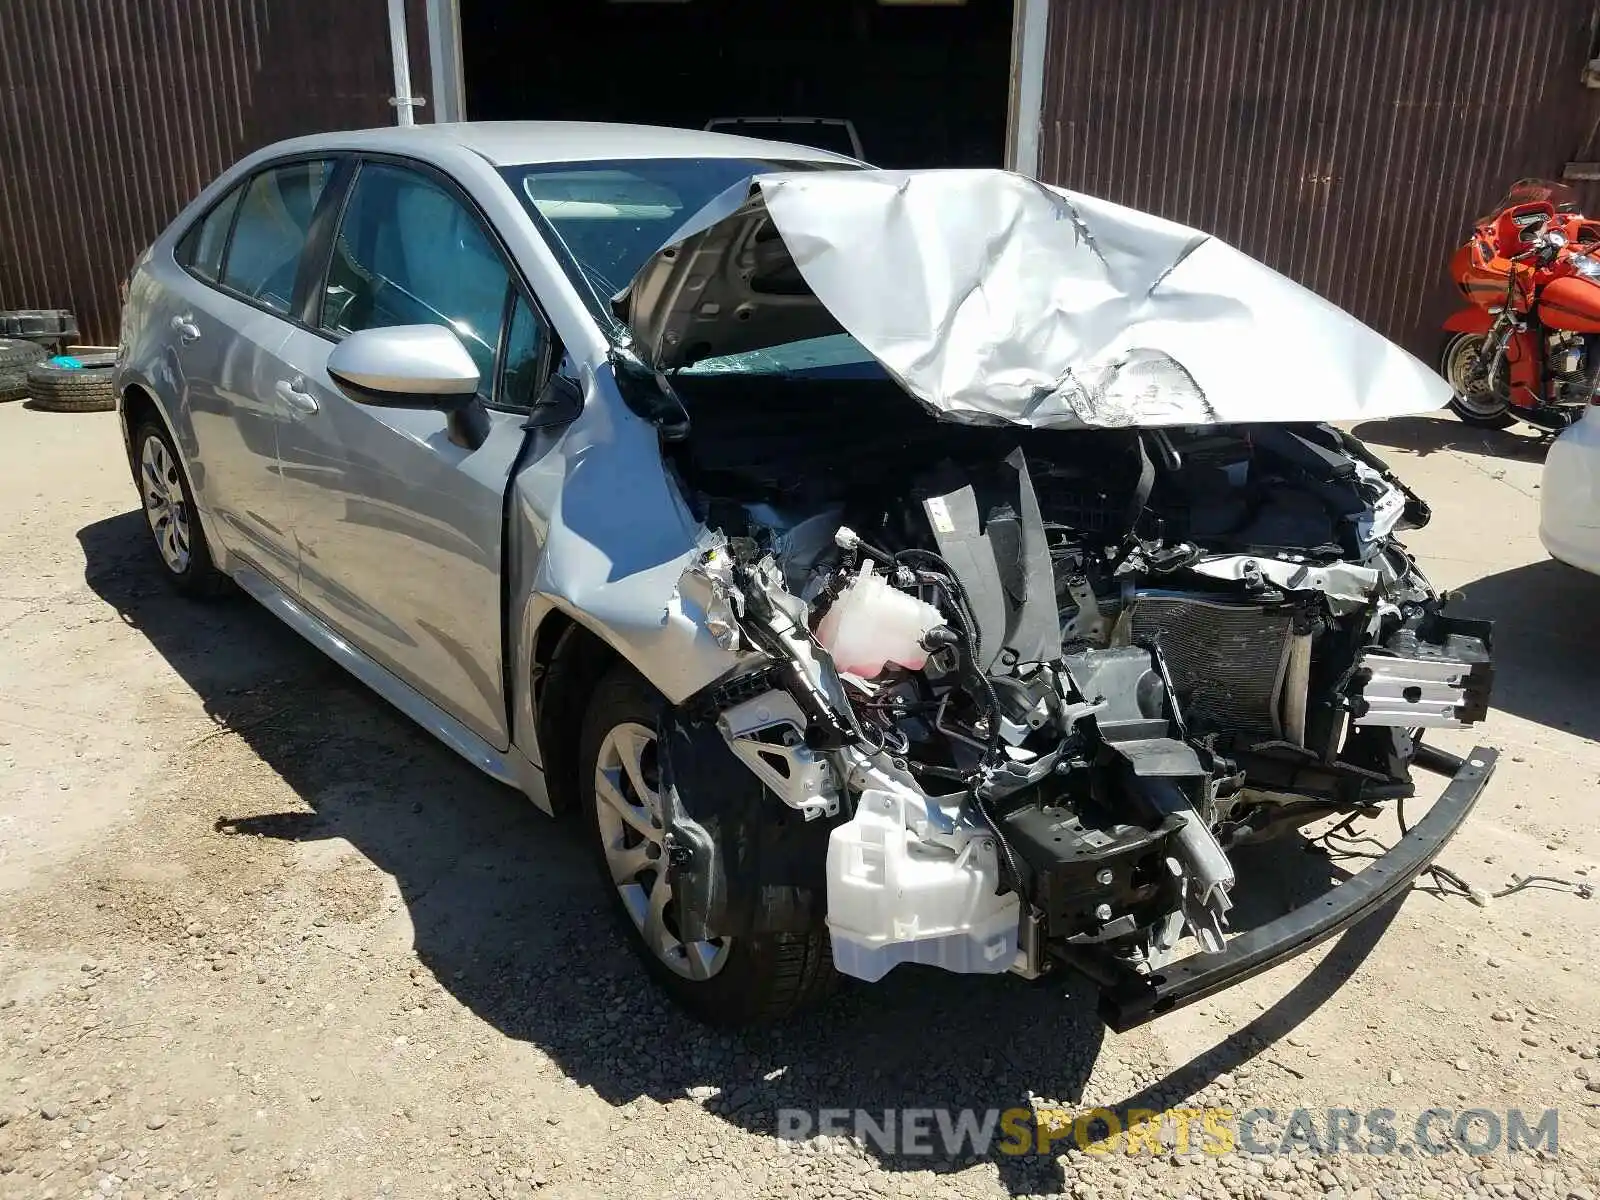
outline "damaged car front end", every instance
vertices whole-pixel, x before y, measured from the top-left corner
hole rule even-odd
[[[731,945],[825,927],[835,968],[869,982],[907,961],[964,973],[1083,971],[1101,983],[1106,1021],[1123,1029],[1269,967],[1356,921],[1405,887],[1453,834],[1494,766],[1491,750],[1457,761],[1421,743],[1426,730],[1468,726],[1486,714],[1492,648],[1489,624],[1451,616],[1396,534],[1426,524],[1429,509],[1337,421],[1431,410],[1450,398],[1437,376],[1345,314],[1204,234],[1000,172],[817,171],[757,176],[715,199],[612,300],[623,333],[608,365],[620,396],[651,425],[684,544],[651,560],[671,566],[670,595],[638,605],[639,646],[606,610],[605,582],[559,574],[562,522],[554,524],[539,592],[611,623],[608,639],[661,691],[650,791],[657,853],[617,826],[608,870],[619,888],[644,878],[633,917],[647,950],[673,946],[687,979],[713,975]],[[1414,794],[1419,763],[1454,777],[1428,816],[1366,872],[1277,922],[1229,937],[1237,878],[1230,851],[1330,817],[1370,817]]]

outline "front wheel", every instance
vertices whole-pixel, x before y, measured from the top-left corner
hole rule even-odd
[[[1478,427],[1503,429],[1515,424],[1517,420],[1510,401],[1509,386],[1503,376],[1492,391],[1470,387],[1476,362],[1486,336],[1480,333],[1457,333],[1448,339],[1441,354],[1439,371],[1452,388],[1453,394],[1448,406],[1462,422]]]
[[[679,934],[673,890],[667,878],[657,721],[666,702],[629,668],[619,664],[598,683],[583,726],[580,764],[584,817],[599,870],[623,934],[658,985],[695,1018],[713,1026],[740,1027],[788,1017],[826,997],[836,982],[827,930],[820,927],[806,933],[763,934],[685,942]]]

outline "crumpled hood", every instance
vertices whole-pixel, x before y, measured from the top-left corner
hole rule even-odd
[[[997,170],[841,171],[766,174],[737,185],[700,211],[642,270],[616,303],[642,357],[660,369],[842,331],[848,332],[912,395],[938,416],[959,421],[1062,428],[1349,420],[1426,412],[1446,404],[1451,391],[1435,372],[1342,310],[1210,235],[1146,214]]]

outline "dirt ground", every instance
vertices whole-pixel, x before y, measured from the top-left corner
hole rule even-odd
[[[1446,419],[1409,419],[1360,429],[1436,507],[1434,525],[1411,537],[1438,585],[1461,592],[1463,610],[1499,619],[1496,710],[1484,729],[1439,740],[1458,752],[1481,740],[1504,755],[1492,786],[1442,861],[1487,893],[1534,874],[1555,878],[1479,906],[1424,880],[1401,905],[1287,966],[1123,1037],[1099,1029],[1090,988],[1069,980],[963,979],[904,968],[797,1024],[733,1038],[692,1026],[646,988],[613,930],[575,832],[479,776],[245,599],[198,607],[170,595],[150,561],[112,414],[64,416],[0,407],[0,1197],[679,1195],[717,1197],[1071,1194],[1075,1196],[1589,1197],[1600,1194],[1600,900],[1578,894],[1600,878],[1600,581],[1548,562],[1535,537],[1539,448],[1532,437],[1481,434]],[[1483,1153],[1097,1154],[1069,1147],[1042,1156],[918,1157],[835,1140],[788,1143],[773,1136],[777,1109],[1058,1106],[1272,1108],[1276,1130],[1295,1108],[1394,1109],[1403,1134],[1423,1109],[1559,1110],[1559,1151]],[[1289,846],[1248,858],[1240,923],[1364,865]],[[1371,830],[1385,844],[1398,834],[1392,818]]]

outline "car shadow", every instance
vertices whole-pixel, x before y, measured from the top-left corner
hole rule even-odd
[[[1600,578],[1549,558],[1482,578],[1458,588],[1449,611],[1464,616],[1489,618],[1495,620],[1493,707],[1550,727],[1566,729],[1592,740],[1600,740],[1600,712],[1590,691],[1600,660]]]
[[[303,811],[259,812],[240,796],[215,824],[215,837],[265,837],[295,843],[343,838],[399,885],[419,962],[456,1000],[503,1035],[538,1046],[575,1082],[617,1106],[643,1096],[662,1102],[690,1095],[719,1117],[754,1133],[777,1133],[778,1110],[856,1110],[874,1116],[905,1108],[1027,1110],[1038,1096],[1071,1106],[1081,1101],[1104,1037],[1091,984],[1066,974],[1031,983],[1012,976],[964,977],[904,966],[875,986],[846,987],[826,1007],[788,1024],[741,1033],[711,1030],[687,1020],[649,986],[613,924],[610,903],[574,821],[551,821],[520,795],[483,777],[246,598],[196,605],[174,595],[149,556],[142,515],[132,511],[80,529],[87,583],[181,675],[219,727],[239,736],[304,802]],[[1183,1064],[1128,1099],[1135,1108],[1182,1101],[1195,1079],[1219,1073],[1290,1030],[1334,993],[1376,941],[1375,921],[1354,930],[1289,996],[1200,1063]],[[1291,843],[1245,850],[1234,927],[1248,929],[1344,875],[1338,865]],[[1007,1154],[987,1151],[1011,1194],[1060,1191],[1065,1177],[1053,1156]],[[883,1169],[953,1171],[974,1161],[969,1155],[904,1155],[867,1145]]]
[[[1376,447],[1387,447],[1411,451],[1421,456],[1448,451],[1530,461],[1543,461],[1550,440],[1549,436],[1519,424],[1503,431],[1469,426],[1447,413],[1436,416],[1406,416],[1364,422],[1352,428],[1351,432],[1362,441]]]

